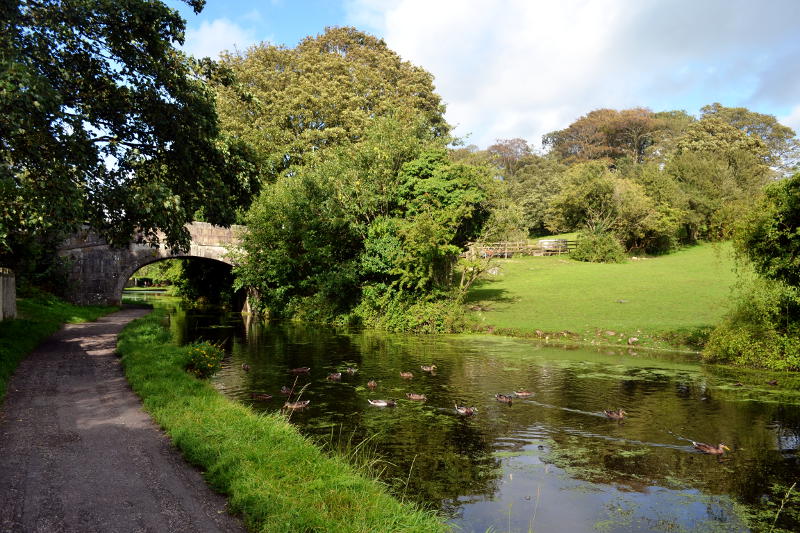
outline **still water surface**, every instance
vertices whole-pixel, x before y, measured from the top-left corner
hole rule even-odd
[[[223,393],[258,410],[279,411],[288,397],[278,392],[285,385],[311,402],[306,409],[291,413],[291,422],[311,438],[359,442],[364,439],[385,460],[383,478],[396,495],[442,512],[462,531],[613,532],[642,531],[747,531],[743,504],[763,507],[774,483],[787,487],[800,478],[800,379],[795,375],[740,371],[696,364],[694,356],[551,347],[535,341],[489,336],[411,336],[365,331],[353,332],[292,324],[244,323],[240,315],[188,312],[176,305],[171,312],[171,328],[182,342],[204,339],[223,342],[230,356],[213,383]],[[716,444],[724,441],[733,450],[722,459],[694,451],[691,440]],[[495,400],[495,396],[525,389],[534,394],[509,405]],[[623,423],[607,419],[601,411],[621,407],[628,413]],[[370,406],[367,399],[397,399],[394,409]],[[454,404],[477,407],[476,415],[464,418],[454,410]],[[789,530],[800,530],[786,512],[779,523]],[[406,393],[425,394],[427,402],[407,400]],[[311,372],[294,376],[288,370],[308,366]],[[436,364],[436,373],[422,372],[421,365]],[[253,400],[252,394],[272,394],[270,400]],[[330,381],[327,375],[342,371],[341,381]],[[413,379],[401,379],[400,372],[413,372]],[[374,391],[366,386],[370,379],[379,384]],[[349,366],[358,369],[352,376],[344,372]],[[778,387],[765,383],[777,377]]]

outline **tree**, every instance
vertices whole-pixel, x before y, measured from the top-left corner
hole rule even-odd
[[[248,214],[248,231],[242,243],[248,255],[241,257],[236,270],[239,285],[255,286],[261,294],[261,303],[275,315],[328,321],[354,312],[370,323],[390,315],[404,322],[408,308],[425,302],[425,314],[444,302],[451,305],[459,282],[455,266],[466,243],[479,237],[490,220],[494,231],[514,218],[503,211],[504,183],[495,179],[492,168],[450,162],[443,139],[432,142],[414,125],[388,117],[374,119],[358,142],[334,147],[266,186]]]
[[[222,62],[234,72],[237,82],[233,87],[217,86],[218,106],[224,130],[254,147],[259,155],[263,181],[273,181],[282,174],[289,174],[308,161],[309,156],[345,144],[357,142],[374,118],[392,115],[418,123],[429,137],[443,137],[450,130],[443,117],[444,107],[434,89],[430,73],[403,60],[380,39],[348,27],[329,28],[321,35],[304,39],[295,49],[262,44],[253,47],[244,53],[225,56]]]
[[[13,261],[30,241],[88,223],[114,244],[127,243],[136,228],[149,241],[158,242],[158,230],[165,232],[167,244],[176,247],[189,243],[184,226],[201,208],[207,220],[221,225],[233,222],[235,197],[247,187],[247,149],[219,138],[213,98],[200,77],[213,71],[210,64],[190,61],[172,45],[183,42],[184,23],[177,11],[155,0],[128,0],[124,2],[102,2],[95,0],[10,0],[0,6],[0,203],[0,261]],[[184,0],[199,13],[203,0]]]
[[[749,258],[758,273],[766,278],[780,281],[795,288],[800,288],[800,172],[791,178],[768,186],[762,199],[739,226],[734,242],[739,253]]]
[[[506,179],[512,178],[533,154],[533,151],[525,140],[520,138],[512,139],[499,139],[486,150],[496,161],[499,166],[503,171],[503,174]]]
[[[796,165],[800,156],[800,144],[793,129],[779,123],[774,116],[755,112],[743,107],[732,108],[723,106],[717,102],[701,108],[701,115],[703,119],[710,118],[717,118],[750,136],[760,139],[764,144],[769,152],[769,163],[785,173]]]
[[[657,132],[665,127],[648,108],[634,108],[620,111],[609,109],[601,109],[595,110],[578,119],[565,129],[546,134],[543,138],[543,145],[549,148],[563,160],[568,163],[608,158],[618,158],[626,155],[638,163],[643,161],[650,146],[654,144]]]

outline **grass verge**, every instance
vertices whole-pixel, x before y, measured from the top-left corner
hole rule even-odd
[[[630,337],[637,337],[636,345],[657,348],[682,347],[699,348],[713,325],[720,320],[727,309],[731,289],[736,279],[729,244],[702,244],[664,256],[634,260],[621,264],[603,264],[572,261],[567,256],[525,257],[496,260],[496,275],[489,275],[469,292],[467,304],[481,329],[512,335],[534,336],[537,329],[545,336],[562,338],[566,341],[594,344],[625,345]]]
[[[191,376],[183,370],[188,351],[174,344],[163,325],[163,311],[156,309],[153,313],[128,325],[120,336],[118,347],[127,377],[134,391],[142,398],[145,408],[164,429],[189,461],[205,471],[204,476],[212,488],[228,496],[230,511],[241,515],[250,530],[263,532],[328,531],[346,532],[443,531],[448,528],[434,513],[420,510],[389,495],[380,483],[363,475],[341,458],[328,456],[304,437],[280,414],[257,414],[249,408],[225,398],[208,384]]]
[[[95,306],[78,306],[67,303],[53,296],[43,293],[31,298],[21,298],[17,300],[18,318],[0,322],[0,404],[5,396],[8,380],[20,362],[45,339],[57,331],[65,323],[78,323],[92,321],[119,308],[115,307]]]

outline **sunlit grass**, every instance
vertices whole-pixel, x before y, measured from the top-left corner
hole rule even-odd
[[[0,403],[5,396],[8,380],[20,362],[45,339],[56,331],[65,323],[80,323],[94,320],[117,309],[116,307],[91,306],[74,306],[47,294],[34,298],[20,298],[17,302],[19,318],[0,322]]]
[[[567,256],[523,257],[496,260],[497,274],[488,276],[470,291],[467,303],[479,324],[516,332],[531,333],[538,329],[549,334],[566,330],[576,334],[575,340],[611,344],[625,344],[630,337],[637,337],[639,345],[663,345],[665,340],[680,343],[694,332],[715,325],[726,311],[731,288],[735,281],[734,265],[728,244],[703,244],[664,256],[632,260],[622,264],[600,264],[572,261]]]
[[[231,511],[241,515],[250,530],[267,532],[290,531],[341,531],[345,532],[400,531],[442,531],[447,528],[439,517],[397,500],[389,495],[383,485],[363,474],[373,471],[376,466],[366,448],[343,443],[331,443],[331,449],[342,448],[351,458],[362,459],[355,467],[335,452],[327,454],[302,435],[280,413],[258,414],[248,407],[225,398],[207,383],[194,378],[184,371],[185,349],[173,344],[158,311],[130,324],[120,336],[119,349],[129,382],[155,420],[163,427],[188,460],[205,471],[205,478],[214,489],[228,496]]]

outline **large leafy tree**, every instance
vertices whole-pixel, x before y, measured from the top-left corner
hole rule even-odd
[[[649,148],[653,145],[658,136],[658,132],[666,127],[648,108],[634,108],[619,111],[612,109],[601,109],[595,110],[581,117],[566,128],[546,134],[543,138],[543,145],[549,148],[561,159],[568,163],[607,158],[616,158],[627,156],[638,162],[643,161]]]
[[[791,128],[779,123],[773,115],[758,113],[742,107],[725,107],[718,103],[714,103],[701,108],[702,119],[716,118],[736,128],[749,136],[757,138],[764,144],[768,151],[770,164],[783,172],[788,172],[800,160],[800,144],[795,133]]]
[[[9,262],[32,242],[87,222],[114,243],[127,242],[135,229],[148,240],[157,242],[160,229],[171,246],[185,245],[189,239],[183,225],[201,211],[207,221],[223,224],[233,222],[235,199],[246,193],[247,149],[219,138],[213,99],[201,78],[212,71],[210,64],[191,61],[173,46],[183,42],[185,23],[176,10],[157,0],[6,0],[0,6],[0,216],[0,259]],[[184,0],[198,13],[204,0]]]
[[[384,41],[350,27],[334,27],[315,37],[308,37],[294,48],[260,44],[241,54],[228,55],[222,62],[234,72],[238,82],[232,87],[217,87],[220,118],[225,131],[255,147],[260,157],[262,179],[272,181],[282,174],[290,174],[309,160],[309,155],[358,141],[374,118],[391,115],[417,122],[433,136],[444,136],[450,130],[443,117],[444,107],[434,90],[432,74],[401,59]]]

